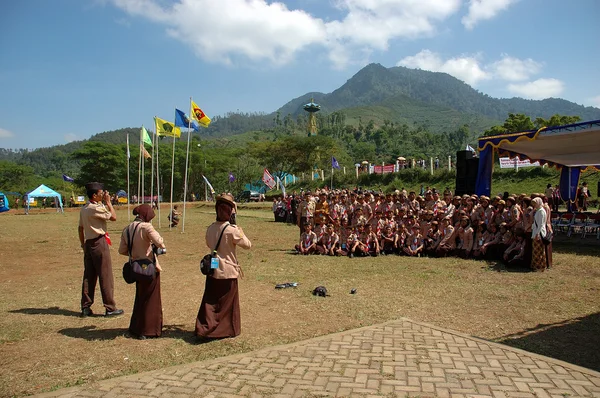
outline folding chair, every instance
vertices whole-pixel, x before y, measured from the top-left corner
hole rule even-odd
[[[561,216],[562,215],[558,212],[551,212],[551,224],[553,228],[553,230],[556,229],[558,221],[559,223]]]
[[[596,236],[597,240],[600,240],[600,214],[593,214],[589,216],[588,222],[584,229],[583,235],[584,239],[586,237],[588,232],[592,233],[596,232]]]
[[[584,213],[576,213],[573,219],[568,228],[567,232],[567,236],[570,237],[574,233],[579,233],[580,237],[584,237],[584,232],[587,225],[588,215]]]
[[[559,232],[566,233],[568,232],[570,224],[573,222],[574,218],[574,213],[563,213],[558,221],[555,226],[554,232],[555,234]]]

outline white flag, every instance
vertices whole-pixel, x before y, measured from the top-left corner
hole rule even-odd
[[[213,196],[215,193],[214,189],[206,177],[204,175],[202,176],[210,191]]]
[[[266,185],[271,189],[275,188],[276,184],[276,182],[275,180],[268,170],[265,167],[263,175],[262,180],[265,184]]]
[[[284,184],[283,183],[278,176],[276,177],[279,182],[281,188],[282,194],[284,198],[286,197],[286,193]]]
[[[475,149],[469,145],[467,143],[466,150],[468,151],[475,152]]]
[[[129,134],[127,134],[127,158],[130,159],[130,155],[129,142]]]

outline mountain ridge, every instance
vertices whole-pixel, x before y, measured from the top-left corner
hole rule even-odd
[[[494,120],[504,120],[508,113],[523,113],[534,118],[539,117],[548,118],[555,114],[578,115],[583,120],[591,120],[600,118],[600,108],[586,107],[561,98],[549,98],[541,100],[530,100],[517,97],[509,98],[495,98],[480,92],[462,81],[446,73],[428,71],[397,66],[389,68],[373,63],[364,67],[337,89],[327,94],[317,92],[307,93],[293,99],[279,108],[276,112],[296,115],[302,113],[302,106],[312,97],[323,109],[332,112],[345,108],[377,103],[396,95],[401,94],[420,102],[446,107],[470,114],[480,114]]]

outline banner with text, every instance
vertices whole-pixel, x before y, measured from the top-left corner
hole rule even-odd
[[[536,167],[540,167],[540,163],[536,161],[536,162],[532,163],[528,160],[524,160],[522,161],[517,158],[511,159],[508,157],[501,157],[500,159],[499,157],[500,165],[500,169],[511,168]]]
[[[395,166],[396,165],[390,164],[392,165],[378,166],[374,166],[373,169],[374,174],[379,174],[390,173],[394,172]]]

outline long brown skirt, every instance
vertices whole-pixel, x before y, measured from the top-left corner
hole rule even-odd
[[[160,273],[158,273],[152,282],[136,282],[136,293],[134,305],[129,328],[129,332],[136,336],[157,337],[161,337],[163,323],[162,308],[160,286]]]
[[[235,337],[241,333],[241,320],[239,300],[238,283],[238,279],[216,279],[211,277],[207,277],[203,299],[197,316],[195,328],[195,335],[200,337],[215,338]]]
[[[540,240],[533,239],[532,244],[532,251],[531,268],[535,271],[542,271],[546,269],[547,265],[546,254],[546,250],[544,245],[542,241]]]

